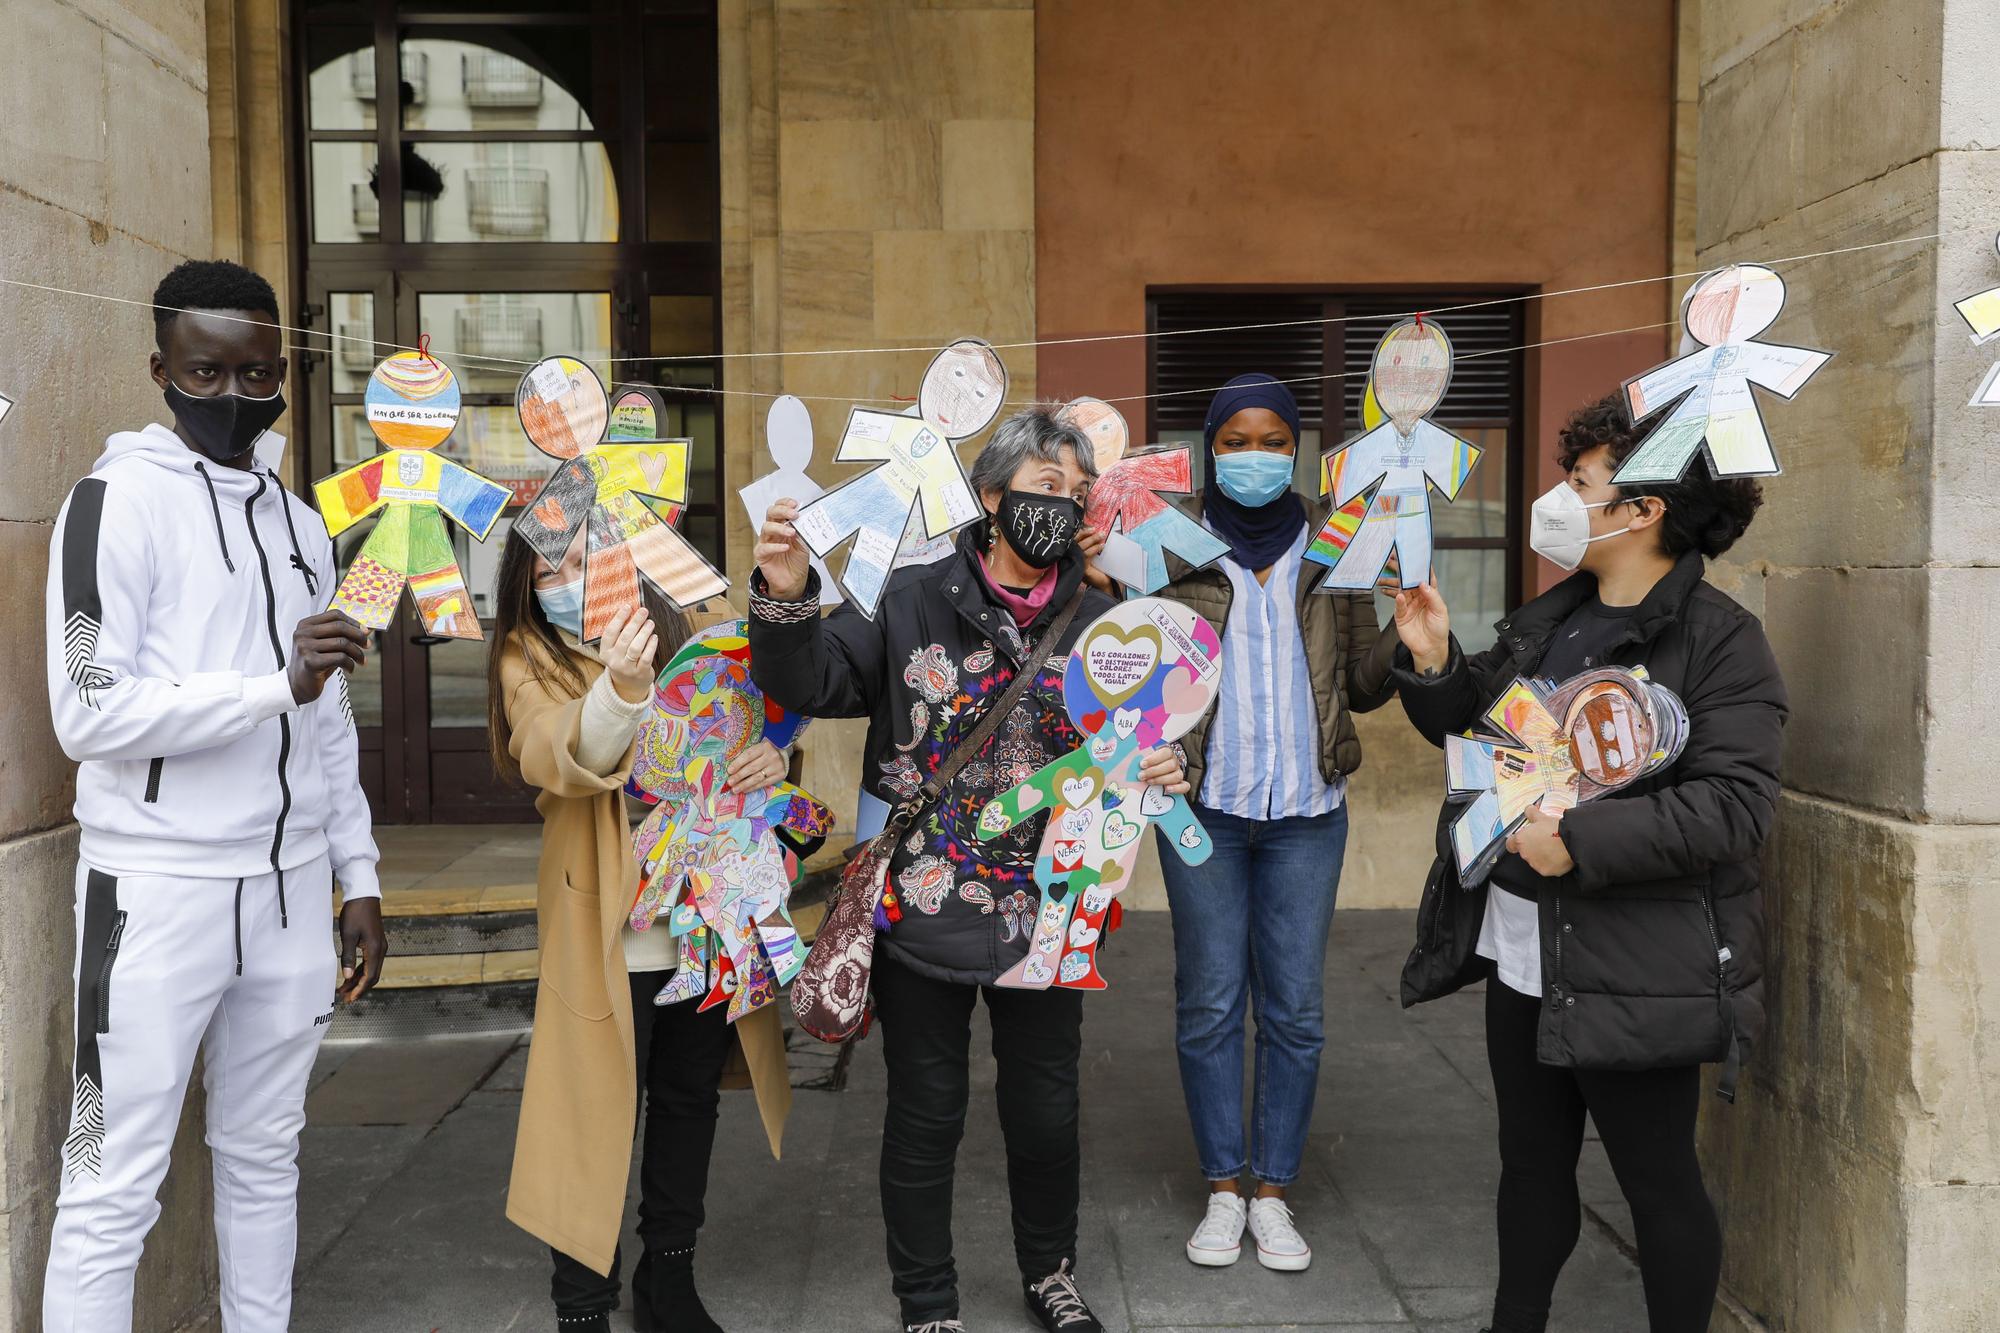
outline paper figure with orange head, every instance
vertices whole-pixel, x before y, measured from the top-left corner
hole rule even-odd
[[[1147,824],[1158,822],[1174,852],[1190,865],[1204,863],[1213,843],[1183,797],[1137,781],[1143,753],[1185,734],[1212,705],[1220,684],[1220,642],[1212,625],[1188,607],[1169,599],[1144,597],[1125,601],[1087,626],[1077,639],[1064,675],[1065,709],[1088,740],[986,805],[976,828],[981,839],[999,836],[1039,811],[1049,816],[1034,868],[1042,895],[1028,954],[994,983],[1001,987],[1104,989],[1095,957],[1111,904],[1129,881]]]
[[[1007,372],[992,347],[980,339],[960,339],[941,350],[926,369],[914,415],[857,407],[852,410],[835,458],[839,462],[872,462],[880,465],[803,505],[794,526],[812,554],[824,560],[851,537],[855,541],[839,577],[846,598],[872,620],[905,534],[920,513],[926,537],[936,540],[982,517],[984,512],[968,481],[955,445],[987,428],[1006,398]]]
[[[1366,591],[1374,586],[1392,564],[1402,588],[1419,587],[1429,580],[1433,546],[1430,489],[1435,488],[1448,501],[1456,498],[1481,454],[1480,448],[1427,419],[1444,397],[1451,379],[1453,356],[1450,338],[1436,322],[1414,317],[1393,325],[1377,345],[1370,382],[1385,421],[1326,455],[1322,465],[1324,492],[1329,493],[1335,510],[1308,548],[1306,558],[1331,567],[1321,586],[1325,591]],[[1364,507],[1354,503],[1374,488]]]
[[[1486,711],[1489,735],[1446,736],[1447,799],[1471,799],[1453,819],[1450,835],[1462,884],[1479,884],[1500,856],[1506,836],[1522,823],[1533,806],[1554,814],[1635,782],[1674,762],[1685,745],[1689,719],[1674,693],[1651,681],[1643,668],[1606,667],[1589,670],[1559,684],[1517,678]]]
[[[1228,544],[1165,499],[1164,494],[1188,495],[1192,490],[1191,452],[1187,445],[1162,446],[1127,456],[1128,433],[1123,417],[1109,404],[1094,398],[1077,398],[1064,405],[1058,416],[1082,431],[1091,442],[1099,474],[1090,487],[1083,523],[1104,533],[1104,545],[1095,560],[1097,567],[1138,595],[1151,595],[1170,581],[1165,556],[1170,552],[1194,569],[1213,563],[1229,552]]]
[[[330,605],[371,630],[386,629],[407,584],[427,634],[474,640],[484,638],[443,520],[449,518],[478,540],[486,539],[508,500],[508,489],[433,451],[453,430],[460,412],[461,395],[451,370],[426,352],[401,352],[382,361],[372,373],[365,395],[366,420],[387,451],[315,483],[315,498],[330,535],[336,537],[368,514],[381,514],[346,573]]]
[[[1831,353],[1754,340],[1778,318],[1785,301],[1785,285],[1777,273],[1760,265],[1732,265],[1707,273],[1690,287],[1681,306],[1686,333],[1696,349],[1625,382],[1624,393],[1634,422],[1667,412],[1614,474],[1614,482],[1627,485],[1677,481],[1704,445],[1716,477],[1775,476],[1780,470],[1751,385],[1758,385],[1789,401],[1831,357]]]
[[[806,952],[787,909],[796,859],[817,847],[832,825],[829,808],[786,781],[755,792],[731,792],[725,784],[729,761],[762,739],[784,750],[796,740],[807,720],[764,697],[750,678],[746,626],[740,619],[701,630],[675,653],[656,679],[652,709],[636,740],[628,793],[655,806],[632,836],[641,877],[629,918],[634,929],[666,929],[679,945],[678,973],[654,1000],[659,1005],[702,997],[702,1009],[726,1002],[730,1022],[769,1003],[802,966]]]
[[[559,565],[574,540],[585,540],[583,642],[595,642],[619,610],[640,606],[642,576],[679,609],[689,609],[724,591],[729,584],[672,525],[688,498],[691,440],[656,438],[660,404],[643,389],[627,389],[612,403],[594,372],[573,357],[553,357],[535,365],[522,380],[516,398],[523,429],[540,451],[562,461],[514,527],[550,565]]]

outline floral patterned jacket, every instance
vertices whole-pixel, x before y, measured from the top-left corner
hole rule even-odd
[[[1065,660],[1077,634],[1112,605],[1110,597],[1086,587],[1083,603],[1058,645],[1030,644],[1060,612],[1082,580],[1082,558],[1072,551],[1057,566],[1057,589],[1038,619],[1022,633],[978,569],[977,526],[962,533],[952,558],[894,572],[872,623],[846,603],[824,618],[818,616],[816,574],[804,603],[766,602],[761,575],[753,578],[749,632],[754,680],[771,699],[810,716],[870,718],[862,770],[875,793],[893,807],[910,797],[974,727],[1034,649],[1051,648],[1054,659],[980,754],[972,757],[895,853],[889,870],[901,903],[901,920],[877,944],[911,969],[940,980],[987,985],[1025,955],[1041,900],[1032,869],[1046,814],[1025,822],[1000,839],[980,841],[976,819],[987,802],[1082,743],[1066,714],[1061,688]]]

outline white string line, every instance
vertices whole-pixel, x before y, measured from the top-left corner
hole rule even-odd
[[[1355,321],[1410,318],[1420,313],[1428,317],[1479,308],[1694,278],[1725,265],[1710,268],[1543,292],[1521,293],[1419,311],[1264,322],[1179,330],[1092,335],[991,344],[997,351],[1039,347],[1346,323]],[[935,346],[906,345],[869,348],[831,348],[607,358],[593,358],[596,364],[703,362],[737,359],[849,355],[882,355],[939,351]],[[1950,232],[1928,233],[1771,259],[1731,261],[1771,267],[1901,245],[1918,244],[1964,234],[1988,234],[1987,227],[1969,227]],[[206,318],[272,326],[289,333],[400,351],[419,351],[425,348],[201,310]],[[181,309],[141,300],[54,286],[0,276],[3,285],[179,313]],[[538,362],[446,350],[430,353],[465,364],[482,363],[489,366],[530,367]],[[333,350],[305,345],[291,349],[324,354]],[[747,392],[672,386],[683,390],[717,393]],[[901,401],[893,399],[853,399],[824,395],[838,401]]]

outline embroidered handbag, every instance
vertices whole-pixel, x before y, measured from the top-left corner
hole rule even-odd
[[[871,984],[876,934],[875,918],[885,890],[890,862],[897,846],[924,812],[937,802],[965,762],[981,751],[1023,698],[1048,658],[1040,645],[1057,646],[1081,605],[1085,588],[1080,586],[994,706],[987,710],[971,734],[954,749],[916,794],[899,804],[883,830],[854,857],[843,872],[835,898],[790,993],[796,1026],[815,1039],[835,1045],[864,1038],[872,1020]]]

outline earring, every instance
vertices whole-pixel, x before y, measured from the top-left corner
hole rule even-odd
[[[988,553],[990,554],[997,548],[998,536],[997,514],[989,514],[988,521],[988,534],[987,541]]]

